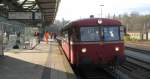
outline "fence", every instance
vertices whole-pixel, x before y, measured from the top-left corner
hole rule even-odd
[[[29,42],[28,48],[30,48],[37,44],[37,39],[38,38],[34,37],[34,32],[36,32],[39,30],[36,28],[30,27],[26,27],[29,25],[25,25],[25,24],[14,21],[10,21],[4,20],[0,18],[0,55],[4,55],[4,53],[3,52],[13,48],[17,45],[19,45],[19,48],[24,48],[25,45],[26,47],[26,43]]]

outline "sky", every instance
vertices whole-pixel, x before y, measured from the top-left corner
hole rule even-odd
[[[102,17],[104,18],[109,15],[113,16],[114,14],[117,15],[126,13],[130,14],[132,12],[138,12],[140,14],[150,14],[150,0],[61,0],[58,10],[57,17],[56,15],[56,20],[62,20],[64,18],[66,20],[71,20],[71,21],[83,18],[89,18],[90,15],[94,15],[96,17],[101,17],[101,8],[102,10]],[[105,6],[100,6],[100,5],[104,5]]]

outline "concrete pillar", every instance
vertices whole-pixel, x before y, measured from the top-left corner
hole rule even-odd
[[[41,40],[42,40],[44,36],[45,28],[43,27],[39,27],[40,39]]]
[[[4,51],[3,53],[4,49],[3,45],[4,47],[3,42],[3,24],[0,24],[0,56],[3,56],[4,55]]]

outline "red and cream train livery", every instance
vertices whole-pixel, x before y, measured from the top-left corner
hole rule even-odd
[[[70,23],[62,29],[62,32],[61,32],[63,39],[61,40],[61,44],[64,51],[69,61],[72,65],[86,64],[90,63],[95,64],[106,64],[110,65],[116,63],[122,64],[125,60],[124,49],[123,35],[124,37],[124,29],[121,23],[122,22],[116,21],[118,20],[99,18],[94,18],[92,19],[84,19],[75,21]]]

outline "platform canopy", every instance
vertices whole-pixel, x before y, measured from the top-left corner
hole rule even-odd
[[[40,8],[42,13],[44,17],[44,20],[47,22],[51,22],[51,24],[54,20],[55,19],[58,8],[58,7],[60,0],[36,0],[39,6],[39,8]]]
[[[48,24],[52,24],[54,22],[57,12],[60,1],[61,0],[0,0],[0,9],[1,11],[0,16],[5,15],[7,11],[8,12],[11,12],[9,11],[14,12],[34,12],[34,13],[38,12],[39,13],[40,11],[41,15],[41,19],[40,21],[45,24],[48,25]],[[1,13],[4,12],[5,12],[5,13]]]

